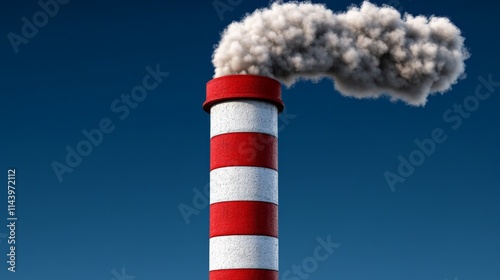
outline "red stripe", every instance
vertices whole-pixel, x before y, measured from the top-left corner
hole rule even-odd
[[[218,270],[210,271],[210,275],[209,279],[212,280],[278,280],[278,271],[271,270],[257,269],[229,269],[225,270]]]
[[[278,237],[278,206],[272,203],[255,201],[232,201],[230,202],[221,202],[210,205],[210,237],[232,235],[263,235],[267,236]]]
[[[270,168],[277,170],[277,139],[273,136],[264,133],[244,132],[239,132],[237,133],[230,133],[218,135],[211,138],[210,145],[210,170],[222,167],[231,166],[253,166]]]

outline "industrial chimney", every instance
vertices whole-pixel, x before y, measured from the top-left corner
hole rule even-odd
[[[278,172],[277,141],[278,137],[278,114],[283,111],[284,106],[281,97],[281,87],[279,82],[271,78],[253,75],[228,75],[211,80],[207,84],[206,100],[202,108],[210,114],[210,227],[209,280],[235,279],[240,280],[278,280]]]

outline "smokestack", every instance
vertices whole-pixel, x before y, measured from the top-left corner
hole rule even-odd
[[[389,5],[380,7],[364,0],[360,7],[352,6],[345,12],[336,13],[319,4],[304,2],[276,3],[247,15],[241,21],[231,23],[225,30],[211,58],[215,69],[214,79],[207,84],[207,99],[202,108],[211,114],[210,191],[210,280],[278,280],[278,226],[277,115],[283,110],[280,81],[289,87],[299,80],[330,78],[341,95],[357,98],[377,98],[385,95],[392,101],[400,100],[414,106],[424,106],[430,94],[447,92],[460,78],[465,77],[465,60],[469,58],[460,29],[445,17],[403,15]]]
[[[281,87],[279,82],[271,78],[253,75],[229,75],[211,80],[207,84],[206,100],[202,108],[210,114],[211,129],[210,136],[210,245],[209,261],[210,280],[225,280],[229,279],[248,280],[277,280],[279,267],[278,262],[278,184],[277,161],[278,115],[284,107],[281,97]]]

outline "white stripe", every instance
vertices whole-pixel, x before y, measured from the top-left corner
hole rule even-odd
[[[233,235],[229,236],[222,236],[210,238],[210,255],[209,270],[230,269],[245,269],[249,268],[260,269],[279,270],[278,259],[278,239],[274,237],[251,235]]]
[[[276,170],[262,167],[238,166],[232,166],[230,167],[224,167],[215,169],[210,172],[210,204],[227,201],[263,201],[278,204],[278,173]]]
[[[276,106],[268,102],[253,100],[236,100],[232,101],[222,102],[211,107],[210,112],[211,126],[210,137],[222,134],[234,132],[254,132],[265,133],[277,137],[278,135],[278,112]]]

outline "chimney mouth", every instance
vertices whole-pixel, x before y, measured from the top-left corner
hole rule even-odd
[[[241,74],[234,75],[229,75],[216,78],[209,81],[206,86],[206,100],[201,107],[208,113],[210,113],[210,108],[214,105],[218,103],[231,100],[246,99],[267,101],[273,104],[277,107],[279,113],[283,111],[284,107],[284,104],[281,98],[281,85],[279,81],[265,76]]]

